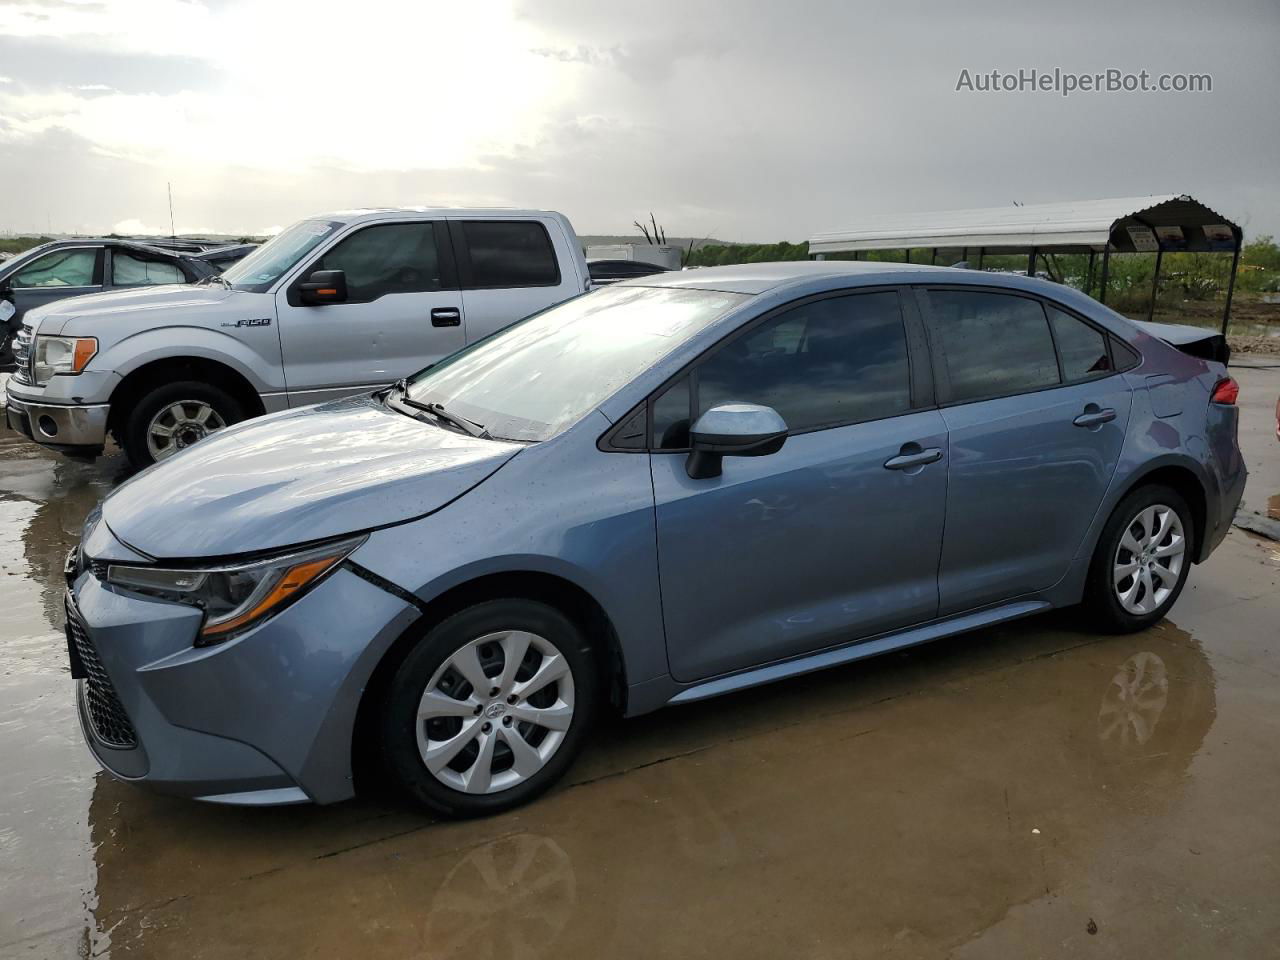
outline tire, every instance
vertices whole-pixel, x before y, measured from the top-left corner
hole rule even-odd
[[[1106,632],[1123,633],[1143,630],[1160,620],[1175,603],[1184,586],[1195,554],[1195,529],[1190,510],[1180,493],[1163,485],[1150,485],[1133,490],[1117,505],[1102,532],[1091,563],[1085,594],[1085,610],[1098,628]],[[1149,542],[1153,533],[1158,535],[1155,543]],[[1143,567],[1149,567],[1149,575],[1143,576]],[[1131,567],[1133,574],[1121,576]],[[1175,552],[1180,542],[1181,552]]]
[[[139,470],[147,467],[208,434],[246,418],[247,414],[241,402],[221,388],[196,381],[181,381],[158,386],[143,395],[135,402],[124,424],[120,437],[121,445],[131,464]],[[170,440],[171,450],[167,454],[162,447],[158,456],[149,441],[154,422],[164,414],[156,426],[175,426],[175,435]],[[178,419],[179,415],[167,413],[180,404],[189,420]],[[196,420],[206,409],[210,412],[203,424],[197,424]]]
[[[498,599],[469,606],[431,629],[413,648],[394,674],[382,705],[380,732],[384,763],[392,780],[417,802],[436,813],[459,818],[490,815],[521,805],[540,795],[563,776],[580,750],[595,713],[600,686],[596,657],[579,628],[559,610],[540,602],[522,599]],[[565,671],[537,690],[530,685],[560,670]],[[419,708],[428,702],[435,715],[420,721]],[[511,653],[518,666],[509,682],[506,663]],[[479,679],[476,669],[483,671],[480,691],[463,674]],[[533,716],[564,730],[529,722]],[[527,699],[514,695],[528,688]],[[427,764],[431,754],[435,772]]]

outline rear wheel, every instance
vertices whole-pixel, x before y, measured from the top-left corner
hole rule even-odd
[[[540,602],[505,598],[477,604],[445,620],[424,637],[396,671],[383,709],[382,736],[387,765],[395,780],[415,799],[438,813],[461,817],[496,813],[524,803],[546,790],[564,774],[580,749],[593,715],[598,692],[597,673],[591,650],[578,628],[558,610]]]
[[[1147,628],[1167,614],[1184,586],[1194,554],[1194,530],[1190,511],[1184,499],[1175,490],[1162,486],[1149,486],[1133,491],[1117,506],[1102,533],[1092,561],[1086,595],[1087,609],[1101,628],[1114,632],[1130,632]]]
[[[165,459],[219,430],[245,418],[246,414],[241,403],[227,392],[209,384],[192,381],[186,381],[159,386],[144,394],[135,404],[128,417],[121,435],[121,444],[132,465],[140,469]]]

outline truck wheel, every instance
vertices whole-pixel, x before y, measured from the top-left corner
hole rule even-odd
[[[139,470],[167,458],[218,430],[244,419],[246,415],[243,406],[237,399],[218,387],[194,381],[183,381],[159,386],[142,396],[128,415],[122,434],[122,446],[131,464]]]

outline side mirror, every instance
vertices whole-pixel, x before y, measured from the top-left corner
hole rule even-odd
[[[312,273],[307,280],[298,285],[300,300],[303,305],[319,305],[345,302],[348,298],[347,284],[344,270],[320,270]]]
[[[786,423],[775,410],[767,406],[743,403],[728,403],[713,407],[700,416],[690,429],[690,443],[691,449],[686,468],[691,479],[708,479],[721,475],[723,456],[763,456],[778,452],[784,444],[788,430]]]

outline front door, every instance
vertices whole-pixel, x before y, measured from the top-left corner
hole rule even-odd
[[[343,237],[313,260],[288,287],[278,293],[276,302],[290,406],[297,406],[373,389],[407,376],[456,351],[465,344],[465,320],[461,298],[455,279],[443,221],[396,222],[364,226]],[[297,283],[319,270],[344,270],[348,287],[348,300],[344,303],[304,306],[297,295]]]
[[[826,297],[795,305],[730,338],[653,401],[651,466],[655,493],[662,601],[671,672],[680,681],[693,681],[932,619],[937,611],[937,571],[946,492],[946,432],[940,413],[925,409],[912,390],[906,330],[897,292],[891,290]],[[688,424],[710,406],[733,401],[767,404],[778,411],[788,423],[789,436],[779,453],[756,458],[725,457],[720,478],[694,480],[686,472]],[[925,463],[905,467],[902,454],[924,453]]]
[[[1117,467],[1130,412],[1131,394],[1123,376],[1116,372],[1107,334],[1083,319],[1035,298],[990,290],[934,289],[926,296],[942,409],[951,444],[945,537],[939,574],[941,616],[1005,600],[1050,587],[1065,575],[1100,505]]]
[[[65,298],[100,292],[102,288],[102,247],[73,247],[54,250],[34,259],[11,276],[15,311],[14,324],[30,309]]]

